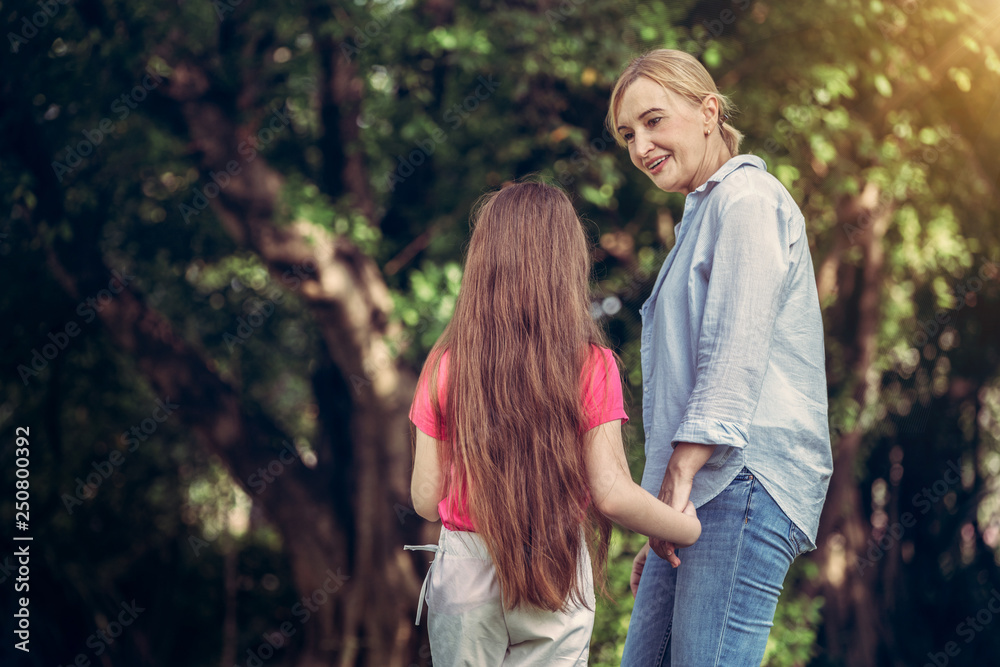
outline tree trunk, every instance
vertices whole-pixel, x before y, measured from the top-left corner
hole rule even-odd
[[[412,617],[420,585],[413,559],[402,552],[403,539],[418,540],[419,520],[401,521],[397,508],[409,508],[409,429],[406,415],[416,378],[401,375],[385,340],[392,301],[378,268],[351,243],[304,219],[280,227],[273,218],[283,178],[259,157],[244,167],[211,203],[228,234],[254,251],[275,275],[303,266],[300,294],[317,322],[342,387],[344,411],[333,417],[345,425],[350,446],[331,441],[331,450],[350,450],[350,489],[331,489],[334,494],[345,494],[342,505],[350,508],[350,519],[337,521],[330,512],[332,498],[314,498],[313,509],[332,523],[321,531],[340,546],[336,549],[305,539],[315,519],[297,503],[283,499],[272,518],[288,533],[287,540],[299,591],[306,596],[321,587],[332,565],[350,569],[350,579],[309,638],[303,666],[329,664],[335,655],[337,665],[402,665],[415,649]],[[179,103],[195,148],[203,155],[202,173],[224,169],[227,162],[238,158],[236,148],[249,132],[236,128],[220,107],[208,98],[208,78],[194,66],[183,62],[176,64],[167,94]],[[344,477],[336,469],[342,462],[323,456],[316,470],[324,482]]]
[[[97,314],[115,343],[133,359],[158,397],[177,405],[175,416],[203,446],[219,456],[232,475],[281,535],[298,594],[312,601],[315,610],[301,627],[302,649],[294,663],[300,667],[341,666],[402,667],[422,660],[413,621],[425,558],[404,553],[402,544],[427,540],[409,504],[410,443],[407,410],[415,383],[412,373],[401,373],[383,337],[389,334],[390,294],[375,264],[350,243],[305,220],[279,227],[274,218],[282,178],[258,157],[243,168],[211,203],[224,228],[237,242],[253,250],[276,276],[296,268],[303,278],[298,292],[315,319],[330,357],[320,360],[323,371],[314,381],[327,400],[320,410],[326,439],[316,445],[316,467],[291,466],[260,494],[247,481],[276,460],[288,434],[265,416],[244,411],[239,392],[215,372],[214,363],[174,333],[169,322],[130,287],[120,293]],[[179,103],[195,146],[203,152],[203,174],[224,169],[247,132],[234,126],[218,106],[204,100],[207,79],[197,68],[178,62],[171,77],[169,94]],[[47,249],[53,275],[75,300],[86,295],[103,272],[106,283],[108,269],[87,236],[98,237],[99,213],[92,216],[71,225],[78,233],[72,245],[57,242]],[[49,225],[67,218],[61,190],[47,165],[32,154],[33,139],[26,134],[17,144],[20,155],[38,177],[41,216]]]
[[[820,567],[820,593],[825,597],[824,618],[826,650],[831,657],[853,667],[875,667],[881,622],[873,593],[875,568],[858,568],[858,559],[865,553],[871,526],[864,514],[855,474],[857,456],[865,433],[861,426],[856,425],[834,440],[834,469],[820,524],[817,551],[811,556]],[[876,355],[881,282],[884,260],[882,242],[892,217],[891,208],[880,204],[878,187],[869,182],[860,194],[844,201],[838,209],[838,228],[844,230],[846,240],[838,239],[831,254],[821,265],[818,277],[821,300],[836,290],[838,303],[827,312],[831,333],[841,344],[849,376],[842,378],[830,378],[832,384],[843,383],[854,390],[854,396],[862,413],[870,402],[877,400],[880,380],[870,372]],[[846,244],[860,243],[863,256],[860,267],[840,264]]]

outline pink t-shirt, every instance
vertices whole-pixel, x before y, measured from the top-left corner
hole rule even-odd
[[[607,422],[619,419],[624,423],[629,421],[624,409],[620,375],[610,349],[592,346],[592,353],[582,373],[581,388],[588,430]],[[440,423],[435,418],[426,379],[419,384],[409,414],[410,419],[418,429],[435,439],[447,440],[445,424],[447,377],[449,355],[445,351],[439,367],[438,381],[438,399],[442,412]],[[443,525],[450,530],[475,531],[469,513],[467,500],[462,493],[458,493],[457,503],[449,503],[448,497],[439,502],[438,509]],[[453,513],[449,504],[456,509]]]

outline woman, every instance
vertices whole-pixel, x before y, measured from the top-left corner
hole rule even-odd
[[[437,667],[465,665],[477,667],[575,665],[586,667],[594,618],[595,587],[602,591],[611,520],[641,533],[690,545],[696,541],[701,528],[691,503],[674,510],[632,481],[621,441],[621,423],[627,420],[623,405],[621,379],[615,359],[589,312],[590,247],[573,206],[562,190],[539,183],[518,183],[485,196],[478,208],[455,312],[424,366],[409,416],[417,428],[411,490],[416,511],[425,519],[443,522],[438,545],[409,547],[437,552],[425,582],[432,660]]]
[[[636,598],[622,661],[623,667],[726,665],[760,666],[782,583],[794,557],[814,548],[818,524],[832,469],[828,425],[822,320],[803,216],[787,191],[757,156],[737,154],[742,135],[727,121],[731,106],[702,65],[688,53],[659,49],[633,60],[619,77],[611,97],[607,123],[636,166],[660,189],[687,195],[675,242],[642,309],[643,417],[647,457],[642,486],[676,509],[693,500],[704,530],[697,544],[683,549],[653,537],[635,558],[631,585]]]

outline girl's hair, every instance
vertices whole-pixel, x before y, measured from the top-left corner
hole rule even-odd
[[[580,578],[582,542],[590,551],[596,590],[606,596],[605,569],[612,523],[597,510],[590,496],[583,440],[586,426],[580,377],[594,345],[606,346],[605,337],[590,315],[589,282],[591,267],[590,244],[569,198],[558,188],[535,182],[520,182],[484,196],[476,205],[463,278],[454,313],[424,367],[434,412],[440,424],[437,378],[442,355],[448,352],[446,431],[448,439],[440,453],[446,496],[453,503],[456,490],[467,497],[469,514],[495,565],[505,606],[510,609],[524,603],[552,611],[564,610],[571,600],[587,606]]]
[[[606,123],[609,130],[621,147],[627,145],[617,129],[622,99],[626,89],[640,77],[645,77],[672,91],[696,105],[700,105],[706,96],[712,95],[718,99],[720,120],[732,116],[736,110],[732,102],[720,93],[712,77],[698,60],[686,52],[668,49],[657,49],[633,59],[625,68],[619,77],[612,92]],[[737,155],[743,134],[727,121],[720,124],[720,133],[732,156]]]

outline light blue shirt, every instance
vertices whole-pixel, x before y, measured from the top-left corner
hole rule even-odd
[[[814,549],[818,526],[833,466],[829,434],[823,324],[803,215],[783,185],[767,172],[765,162],[754,155],[739,155],[728,160],[706,183],[687,195],[683,217],[677,228],[676,242],[660,270],[649,299],[642,306],[643,415],[646,458],[642,486],[656,496],[676,441],[717,445],[715,452],[695,478],[690,500],[699,508],[720,493],[745,466],[752,472],[784,512],[809,539],[808,549]]]

